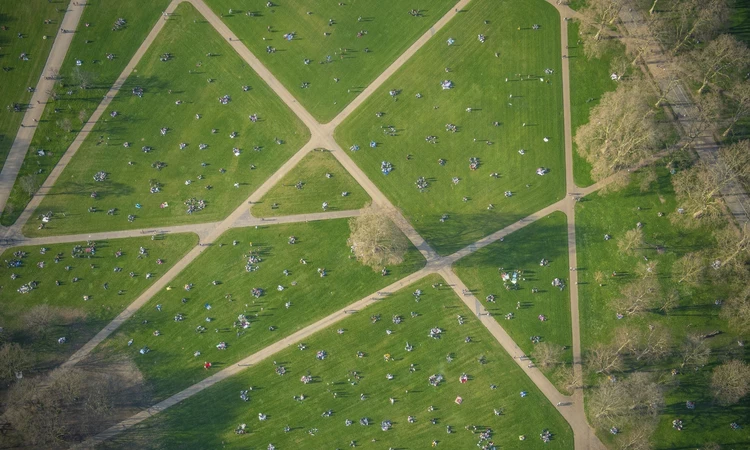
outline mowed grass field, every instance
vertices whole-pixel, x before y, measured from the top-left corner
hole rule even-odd
[[[44,230],[36,230],[37,220],[30,221],[24,229],[27,235],[61,234],[85,231],[98,231],[214,221],[224,218],[304,144],[309,136],[308,130],[228,45],[214,29],[186,2],[178,8],[95,128],[38,209],[37,214],[52,211],[56,216]],[[188,215],[183,202],[191,198],[206,201],[206,209]],[[99,171],[107,172],[106,182],[96,182],[92,177]],[[142,98],[130,93],[136,86],[144,90]],[[220,103],[219,98],[227,95],[232,99],[227,104]],[[150,193],[151,186],[159,186],[160,192]],[[248,117],[257,113],[258,120],[254,123]],[[112,208],[118,209],[113,216],[106,213]],[[167,53],[171,55],[166,62],[160,59]],[[127,215],[135,215],[135,221],[128,221]],[[89,212],[89,207],[97,207],[97,212]],[[92,191],[99,196],[95,199],[90,198]],[[146,146],[153,150],[146,152],[141,149]],[[162,162],[165,168],[153,167]],[[161,136],[162,127],[169,129]],[[188,144],[181,150],[180,143]]]
[[[564,353],[563,361],[569,362],[573,359],[570,349],[572,344],[569,291],[567,287],[562,290],[551,285],[553,278],[560,278],[568,285],[569,265],[567,247],[567,227],[565,214],[556,212],[506,237],[503,242],[496,242],[457,262],[454,269],[467,286],[510,335],[520,348],[529,356],[533,353],[535,345],[529,338],[539,336],[543,342],[548,342],[569,348]],[[502,272],[510,273],[517,270],[521,272],[517,289],[507,290],[501,276]],[[485,300],[488,295],[495,295],[495,304]],[[548,265],[540,266],[541,259],[549,260]],[[513,319],[505,320],[507,313],[513,313]],[[540,321],[538,315],[544,315],[547,321]],[[538,288],[538,293],[532,293],[532,288]]]
[[[266,448],[270,442],[277,448],[346,448],[353,441],[357,447],[413,449],[430,448],[434,440],[438,448],[462,449],[472,448],[480,441],[479,433],[491,428],[491,441],[499,448],[573,449],[573,436],[566,422],[460,300],[449,288],[431,289],[431,284],[444,281],[434,274],[314,335],[305,342],[306,351],[291,347],[159,414],[104,444],[103,449],[136,445],[142,448]],[[547,428],[553,435],[551,442],[544,444],[538,435]],[[436,387],[429,385],[428,377],[441,374],[444,380]],[[241,423],[247,424],[247,434],[237,436],[233,430]],[[435,326],[443,330],[439,339],[430,338],[428,334]],[[420,303],[415,303],[411,293],[418,289],[423,291]],[[393,427],[387,431],[380,430],[381,421],[390,420]],[[313,383],[303,384],[299,378],[304,375],[312,375]],[[248,389],[248,402],[240,400],[240,392]],[[322,350],[328,354],[323,360],[316,359],[316,352]],[[286,369],[286,375],[276,375],[278,365]],[[362,418],[369,418],[370,426],[359,425]],[[469,376],[466,384],[458,381],[462,374]],[[265,421],[258,421],[259,412],[268,416]],[[465,317],[463,325],[458,324],[457,315]],[[398,325],[393,322],[395,315],[403,319]],[[463,401],[460,405],[454,402],[459,395]],[[473,337],[470,343],[463,342],[466,336]],[[414,348],[410,351],[405,350],[407,343]],[[330,417],[321,416],[331,410]],[[478,363],[483,356],[486,364]]]
[[[423,237],[442,255],[452,252],[563,197],[564,193],[564,157],[560,67],[559,15],[553,7],[542,1],[497,2],[477,0],[459,14],[337,129],[336,139],[343,148],[361,147],[349,154],[394,204],[398,205]],[[390,163],[394,169],[388,176],[381,173],[382,161]],[[422,193],[414,183],[423,176],[429,185]],[[480,168],[471,171],[469,158],[478,158]],[[448,90],[440,88],[443,80],[453,81],[454,87]],[[537,176],[536,168],[548,168],[547,175]],[[457,132],[446,131],[446,124],[456,125]],[[437,143],[426,142],[427,136],[434,136]],[[486,36],[484,44],[478,40],[479,33]],[[392,89],[400,93],[394,97],[388,94]],[[368,146],[371,141],[377,142],[375,149]],[[509,199],[505,195],[506,190],[513,194]]]
[[[207,0],[207,4],[223,19],[225,23],[316,119],[323,123],[330,121],[419,37],[423,34],[455,4],[456,0],[416,0],[408,3],[392,0],[374,2],[358,0],[343,2],[337,0],[278,2],[267,8],[267,0],[251,0],[240,2],[233,0]],[[420,17],[415,17],[408,13],[413,9],[420,9]],[[295,33],[290,41],[283,37],[290,33]],[[276,48],[275,53],[267,53],[267,47]],[[302,83],[309,83],[308,87],[302,88]]]
[[[581,340],[584,353],[599,343],[610,344],[617,328],[623,326],[645,329],[650,325],[662,324],[668,328],[673,340],[673,353],[648,369],[673,381],[667,392],[665,409],[660,417],[659,425],[653,440],[659,448],[694,448],[714,441],[727,448],[744,448],[750,440],[750,433],[744,425],[750,412],[750,405],[746,402],[727,407],[716,404],[711,396],[709,387],[712,369],[724,360],[740,358],[747,360],[747,353],[737,345],[737,337],[727,330],[726,322],[718,318],[720,308],[714,301],[727,298],[727,285],[723,280],[707,275],[706,283],[698,287],[690,287],[677,283],[670,273],[675,261],[686,253],[709,249],[715,245],[711,230],[706,228],[685,228],[671,223],[670,218],[678,207],[667,170],[659,168],[658,178],[646,192],[641,191],[642,174],[635,176],[632,184],[622,191],[605,195],[595,193],[576,205],[576,223],[578,251]],[[657,275],[664,295],[676,290],[680,296],[679,306],[668,314],[653,310],[638,317],[617,319],[615,310],[609,303],[620,295],[620,289],[637,279],[636,268],[644,256],[657,264]],[[680,347],[689,333],[705,334],[716,330],[723,332],[707,341],[714,351],[709,363],[698,370],[681,369]],[[639,221],[643,223],[645,246],[637,255],[627,255],[618,250],[617,241]],[[600,430],[600,436],[605,443],[616,446],[619,440],[605,430]],[[680,418],[684,423],[683,432],[672,429],[672,420]],[[606,277],[601,286],[595,279],[596,271],[601,271]],[[729,424],[735,421],[743,426],[742,430],[732,431]],[[687,400],[696,402],[696,410],[689,410],[684,406]],[[680,371],[676,381],[668,374],[674,367]],[[613,238],[606,242],[604,234],[610,234]],[[664,217],[658,217],[659,212],[665,212]]]
[[[328,211],[342,211],[362,208],[370,199],[366,192],[328,151],[322,149],[308,154],[263,197],[260,201],[253,205],[252,214],[257,217],[268,217],[297,214],[321,212],[323,202],[328,202]],[[301,181],[301,189],[296,188]]]
[[[59,71],[60,81],[54,88],[57,97],[48,100],[32,141],[5,208],[0,217],[0,224],[8,226],[14,223],[31,198],[19,181],[26,176],[33,176],[38,185],[42,184],[69,146],[84,123],[81,119],[87,120],[130,60],[168,4],[170,0],[156,0],[145,2],[115,2],[104,0],[91,0],[87,3],[65,59]],[[88,89],[80,89],[80,84],[73,75],[77,60],[83,61],[79,69],[89,77],[91,85]],[[39,4],[42,9],[49,3],[40,0],[2,4],[22,8]],[[116,31],[111,30],[117,18],[125,18],[128,25]],[[55,7],[62,7],[67,2],[54,2]],[[115,58],[110,60],[105,57],[107,53],[115,54]],[[44,156],[37,156],[38,149],[46,150]],[[59,23],[50,26],[54,31]],[[70,131],[64,129],[69,122]],[[33,11],[36,17],[38,8]]]
[[[4,163],[18,131],[32,94],[27,88],[36,87],[63,17],[66,3],[62,2],[51,2],[44,0],[30,0],[21,2],[0,2],[0,26],[8,28],[0,31],[0,95],[2,102],[0,113],[0,170]],[[21,108],[21,112],[14,112],[12,106],[16,102]],[[28,60],[21,59],[21,53],[26,53]]]
[[[197,236],[190,234],[163,235],[153,240],[149,237],[95,241],[94,252],[79,252],[81,257],[73,257],[74,246],[91,247],[85,242],[9,248],[2,254],[3,264],[0,268],[0,326],[11,340],[30,346],[38,363],[59,363],[99,331],[149,286],[157,280],[191,248],[197,243]],[[45,333],[37,336],[29,327],[25,317],[36,305],[47,305],[54,310],[56,318],[51,320]],[[18,292],[19,287],[34,281],[38,287],[23,295]],[[56,342],[59,337],[66,337],[68,342],[62,346]],[[145,256],[138,253],[142,246],[147,251]],[[12,261],[20,261],[20,267],[11,266]],[[13,256],[17,252],[25,252],[24,256]],[[119,250],[122,256],[115,256]],[[115,267],[122,269],[115,273]]]
[[[256,351],[420,269],[425,262],[420,253],[412,248],[401,265],[388,268],[390,274],[385,277],[351,258],[346,241],[349,233],[347,219],[253,228],[233,229],[225,234],[175,278],[170,289],[157,294],[103,344],[104,349],[126,353],[133,358],[160,400],[210,375],[202,366],[205,360],[211,360],[216,368],[223,368]],[[247,330],[232,326],[243,313],[252,325]],[[262,260],[251,265],[258,268],[251,272],[245,270],[251,253]],[[250,294],[253,288],[262,288],[263,294],[257,299]],[[214,347],[223,340],[229,347],[221,352]],[[146,345],[152,351],[144,356],[137,353]],[[297,237],[297,244],[288,244],[289,236]],[[176,314],[183,314],[184,321],[174,321]],[[198,326],[206,327],[205,333],[195,332]],[[325,269],[326,275],[321,277],[317,269]],[[188,292],[183,288],[189,284],[193,286]],[[135,340],[132,346],[126,345],[129,339]],[[196,351],[202,352],[200,357],[193,356]],[[156,329],[162,335],[153,336]]]

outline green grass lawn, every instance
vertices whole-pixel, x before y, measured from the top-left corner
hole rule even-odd
[[[224,367],[369,294],[422,267],[424,263],[422,256],[412,248],[402,265],[389,268],[390,274],[385,277],[351,258],[346,242],[349,232],[347,219],[230,230],[170,283],[173,288],[156,296],[105,343],[105,347],[131,355],[153,388],[157,398],[163,398],[185,388],[209,375],[201,366],[205,358],[211,358],[216,367]],[[246,314],[252,326],[238,334],[232,325],[240,314]],[[251,251],[263,260],[256,264],[258,271],[246,272],[246,265]],[[226,341],[229,347],[220,353],[215,348],[219,341]],[[259,299],[251,295],[252,288],[260,288],[265,292]],[[146,345],[153,351],[141,357],[137,351]],[[173,321],[177,313],[183,314],[185,321]],[[287,242],[292,234],[298,241],[293,246]],[[183,287],[190,282],[195,286],[187,293]],[[204,334],[195,332],[198,325],[206,327]],[[317,268],[325,269],[327,274],[324,278],[319,275]],[[131,348],[125,344],[131,337],[135,341]],[[204,356],[197,358],[192,355],[199,350]],[[157,337],[152,334],[157,329],[163,334]],[[157,310],[156,305],[162,305],[162,311]],[[300,264],[303,257],[308,264]],[[284,286],[280,293],[276,286]]]
[[[67,149],[82,126],[81,117],[87,120],[120,74],[168,4],[170,0],[156,0],[145,2],[114,2],[103,0],[89,0],[59,73],[61,80],[53,89],[59,97],[49,99],[17,179],[0,220],[0,224],[8,226],[14,223],[31,198],[17,180],[30,175],[41,185]],[[82,61],[81,71],[89,74],[93,85],[87,90],[80,89],[72,75],[77,59]],[[118,18],[126,18],[127,26],[117,31],[112,31],[112,26]],[[17,2],[19,6],[40,4],[45,8],[48,3],[40,0],[32,2]],[[37,156],[37,149],[45,149],[46,156]],[[68,122],[71,128],[69,132],[60,127]],[[115,59],[109,61],[106,57],[107,53],[115,54]],[[52,3],[59,8],[66,3]],[[50,25],[54,31],[57,25]]]
[[[415,227],[440,254],[450,253],[563,197],[564,193],[564,155],[560,68],[559,15],[551,5],[539,0],[498,2],[476,0],[445,27],[378,91],[337,129],[336,139],[344,149],[358,144],[361,150],[350,153],[352,157],[393,203],[399,206]],[[381,173],[382,161],[390,162],[394,170],[387,176]],[[415,183],[422,176],[430,185],[421,193]],[[454,88],[446,91],[440,87],[443,80],[453,81]],[[471,157],[479,158],[479,170],[470,170]],[[538,166],[550,169],[545,177],[535,173]],[[459,130],[454,133],[446,131],[446,124],[455,124]],[[436,136],[437,144],[426,143],[426,136]],[[389,90],[400,90],[399,96],[391,98]],[[477,39],[478,34],[487,36],[484,44]],[[439,220],[444,213],[449,217],[443,224]],[[512,191],[513,197],[505,198],[504,191]],[[377,142],[377,148],[369,148],[370,141]],[[446,44],[449,38],[456,40],[453,45]],[[533,24],[539,24],[541,29],[533,30]]]
[[[543,341],[570,348],[572,343],[569,293],[567,289],[562,291],[550,285],[554,278],[561,278],[568,284],[567,222],[564,213],[556,212],[506,237],[503,242],[496,242],[457,262],[455,266],[455,271],[482,303],[499,322],[523,351],[529,356],[534,350],[534,344],[530,341],[530,336],[540,336]],[[509,273],[515,270],[523,271],[515,290],[507,290],[501,276],[501,272]],[[571,351],[566,350],[563,361],[568,362],[572,360]],[[495,295],[495,304],[486,300],[488,295]],[[513,312],[514,319],[505,320],[503,316]],[[548,266],[539,266],[542,259],[549,260]],[[547,321],[539,321],[538,315],[546,315]],[[540,291],[535,294],[530,291],[535,287]]]
[[[6,26],[7,30],[0,30],[0,67],[4,68],[0,74],[0,98],[2,102],[0,113],[0,168],[2,168],[20,125],[26,108],[30,100],[32,93],[26,90],[30,87],[35,88],[45,64],[64,14],[64,4],[42,0],[30,0],[21,2],[1,2],[0,7],[0,26]],[[12,103],[21,105],[21,112],[13,112]],[[28,61],[20,58],[21,53],[27,53]],[[51,23],[44,23],[47,19]]]
[[[252,207],[252,214],[257,217],[269,217],[296,214],[322,212],[322,202],[329,202],[328,211],[342,211],[362,208],[370,199],[366,192],[328,151],[323,150],[310,152],[257,203]],[[298,189],[295,184],[302,181],[302,188]],[[347,196],[342,196],[344,192],[348,192]],[[330,179],[327,174],[331,175]]]
[[[750,0],[734,0],[731,4],[730,26],[727,31],[732,34],[737,38],[750,45]]]
[[[573,437],[568,425],[472,314],[450,289],[433,290],[429,285],[443,281],[439,276],[433,275],[313,336],[306,342],[307,350],[289,348],[243,373],[228,379],[144,422],[103,446],[113,448],[136,443],[145,448],[264,448],[271,442],[278,448],[345,448],[353,439],[358,446],[376,448],[429,448],[433,439],[439,442],[438,448],[472,448],[479,440],[478,434],[464,428],[475,426],[481,431],[492,428],[492,440],[499,449],[519,447],[519,436],[527,436],[522,448],[573,448]],[[547,428],[555,435],[550,443],[544,444],[538,435]],[[445,378],[436,388],[428,384],[428,378],[435,373]],[[248,435],[235,435],[234,429],[241,423],[247,423]],[[443,330],[440,340],[427,335],[434,326]],[[286,376],[277,376],[272,360],[286,369]],[[412,292],[418,288],[424,292],[419,303],[413,301]],[[392,421],[392,429],[382,432],[379,425],[385,420]],[[306,385],[300,382],[300,375],[313,376],[313,382]],[[240,399],[240,391],[250,389],[248,403]],[[319,349],[328,353],[324,360],[315,359]],[[370,419],[370,426],[359,425],[360,418]],[[470,380],[463,385],[458,379],[466,373]],[[394,325],[392,318],[397,315],[404,320]],[[465,324],[459,325],[456,315],[464,316]],[[258,413],[266,414],[266,421],[258,421]],[[477,361],[482,355],[487,359],[484,366]],[[493,409],[503,409],[503,415],[494,415]],[[410,353],[404,348],[407,342],[414,347]],[[321,413],[332,410],[331,417],[322,417]],[[306,396],[304,401],[295,401],[294,396]],[[372,324],[371,316],[380,316],[380,320]],[[467,335],[472,337],[472,343],[463,343]],[[464,402],[459,405],[454,402],[458,395]],[[391,354],[392,361],[385,361],[384,354]],[[349,428],[345,424],[347,418],[354,422]],[[282,430],[287,424],[291,429],[287,434]],[[408,416],[415,417],[415,423],[409,423]],[[310,429],[318,429],[314,436],[309,434]],[[519,395],[522,390],[529,394],[523,398]],[[362,378],[354,380],[352,371]],[[454,433],[445,433],[449,425]],[[366,355],[359,359],[357,351]]]
[[[98,332],[197,243],[197,237],[192,234],[165,235],[152,241],[149,237],[96,241],[95,254],[84,253],[82,257],[74,257],[72,252],[75,246],[88,247],[86,242],[40,246],[18,247],[6,250],[1,257],[5,262],[0,269],[0,325],[8,339],[30,346],[38,363],[44,365],[59,363]],[[48,335],[41,337],[30,335],[23,317],[33,306],[45,304],[58,310],[60,317],[50,323]],[[23,295],[17,291],[22,285],[32,282],[38,283],[36,288]],[[21,267],[10,267],[8,261],[21,260]],[[56,340],[64,335],[69,341],[64,345],[59,345]],[[147,256],[139,257],[139,247],[147,249]],[[18,251],[27,252],[22,258],[13,255]],[[121,267],[121,272],[114,272],[115,267]],[[17,279],[11,279],[11,274],[17,274]],[[43,268],[38,267],[38,263],[45,263]],[[116,257],[118,251],[122,252],[122,256]],[[59,262],[54,261],[59,254]],[[149,279],[147,273],[153,274]]]
[[[395,0],[374,2],[351,1],[341,3],[336,0],[316,1],[307,0],[290,3],[282,2],[270,8],[266,7],[267,0],[250,0],[239,3],[234,0],[207,0],[215,13],[220,14],[227,25],[313,116],[323,123],[330,121],[388,66],[455,4],[456,0],[416,0],[407,4]],[[409,14],[410,9],[421,9],[422,17],[414,17]],[[283,37],[290,32],[295,34],[290,42]],[[276,53],[267,53],[268,46],[276,48]],[[309,83],[308,87],[302,88],[302,83]],[[330,18],[335,22],[329,26]]]
[[[36,230],[36,221],[30,221],[24,229],[28,236],[146,227],[220,220],[226,216],[306,142],[309,136],[308,130],[196,11],[186,3],[181,5],[144,57],[82,147],[38,209],[38,213],[52,211],[58,213],[45,230]],[[187,214],[183,202],[189,198],[204,199],[207,205],[203,211]],[[100,170],[108,173],[106,181],[97,183],[92,177]],[[129,92],[137,85],[145,90],[141,98]],[[161,192],[150,194],[151,183],[160,183]],[[218,99],[226,94],[232,98],[228,104],[221,104]],[[164,63],[160,57],[167,52],[174,56]],[[167,165],[161,170],[152,166],[159,161]],[[251,114],[258,114],[257,124],[248,119]],[[162,127],[170,129],[165,136],[159,135]],[[106,214],[111,207],[118,209],[115,215]],[[153,147],[151,153],[142,151],[143,146]],[[98,199],[89,198],[92,191],[98,192]],[[87,211],[92,205],[98,209],[94,214]],[[128,222],[127,215],[136,215],[133,222]],[[200,143],[209,145],[204,151],[199,148]],[[118,117],[109,116],[112,111],[120,112]],[[233,148],[239,149],[240,156],[233,155]],[[186,149],[180,149],[180,143],[188,143]],[[229,134],[234,132],[239,133],[234,140]],[[130,142],[130,148],[124,148],[124,142]]]
[[[600,58],[586,59],[578,33],[580,24],[577,20],[568,23],[568,47],[570,74],[571,119],[573,138],[578,127],[588,123],[591,109],[598,104],[602,95],[616,89],[618,82],[611,80],[611,63],[612,59],[624,53],[624,46],[618,43]],[[574,179],[577,186],[585,187],[595,183],[590,174],[591,164],[578,154],[575,148],[575,139],[573,156],[574,170]]]
[[[622,191],[606,195],[593,194],[577,205],[577,233],[582,351],[590,350],[596,343],[609,343],[617,327],[645,328],[650,324],[665,324],[670,330],[674,341],[675,355],[647,368],[668,377],[669,370],[680,367],[679,349],[687,333],[706,333],[716,330],[727,331],[726,323],[718,318],[719,309],[713,301],[726,297],[728,289],[724,281],[708,282],[697,289],[679,285],[671,277],[671,268],[676,259],[686,253],[714,246],[710,228],[687,229],[670,223],[670,217],[677,207],[668,172],[660,167],[658,179],[646,193],[639,190],[640,176],[627,188]],[[730,448],[742,448],[750,441],[747,427],[736,433],[728,425],[733,421],[745,422],[750,410],[748,403],[724,408],[712,403],[708,389],[711,368],[716,362],[729,357],[727,349],[736,349],[742,359],[742,349],[737,346],[731,333],[724,332],[708,341],[717,351],[708,366],[697,372],[679,375],[679,386],[667,393],[667,407],[660,418],[660,424],[654,439],[658,448],[695,448],[706,442],[717,442]],[[658,262],[657,274],[664,293],[677,289],[681,296],[680,306],[668,315],[651,311],[641,317],[618,320],[609,302],[620,295],[620,288],[638,277],[634,274],[637,265],[644,257]],[[618,250],[617,239],[639,222],[643,223],[644,236],[648,246],[639,257],[627,255]],[[687,424],[682,432],[673,431],[671,421],[679,417]],[[606,443],[614,445],[618,439],[603,431],[600,435]],[[593,278],[597,270],[607,275],[602,287]],[[698,407],[692,412],[685,407],[686,400],[696,401]],[[610,234],[612,239],[605,242],[604,234]],[[658,252],[655,246],[661,246],[664,251]],[[658,217],[658,212],[665,212],[664,217]]]

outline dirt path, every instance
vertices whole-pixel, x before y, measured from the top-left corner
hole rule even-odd
[[[70,46],[74,35],[72,31],[76,29],[83,12],[84,4],[76,2],[71,1],[61,22],[60,28],[51,49],[39,80],[32,95],[29,108],[25,112],[21,125],[0,173],[0,212],[4,210],[7,201],[32,140],[36,131],[36,123],[40,120],[46,103],[49,97],[48,93],[52,88],[55,82],[55,77],[61,66]]]

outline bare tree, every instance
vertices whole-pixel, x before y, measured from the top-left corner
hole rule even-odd
[[[72,131],[72,123],[70,119],[68,118],[64,118],[56,121],[56,124],[59,128],[68,133]]]
[[[672,269],[672,274],[673,278],[678,284],[683,283],[692,286],[697,286],[703,283],[704,280],[703,275],[705,273],[706,265],[706,255],[702,252],[692,252],[684,255],[673,264]]]
[[[543,342],[535,346],[532,356],[537,364],[542,367],[547,368],[558,365],[561,363],[563,352],[563,347],[559,345],[547,342]]]
[[[651,374],[643,372],[635,372],[625,379],[614,382],[603,380],[598,386],[591,397],[589,405],[591,415],[597,425],[607,427],[618,421],[632,419],[641,420],[658,421],[658,415],[664,407],[664,397],[663,388],[654,378]]]
[[[613,25],[617,19],[620,10],[623,4],[623,0],[591,0],[587,2],[587,7],[581,11],[584,34],[584,47],[587,57],[597,57],[601,55],[601,45],[607,33],[607,28]]]
[[[699,367],[704,365],[707,363],[711,353],[711,349],[703,337],[694,333],[692,333],[687,335],[681,349],[681,359],[682,357],[681,367]]]
[[[727,321],[731,329],[741,336],[750,334],[750,287],[746,287],[742,292],[728,300],[723,306],[720,314],[721,318]]]
[[[71,73],[71,78],[74,84],[78,85],[82,89],[86,89],[91,88],[97,76],[93,73],[83,70],[79,67],[75,67]]]
[[[637,250],[643,246],[644,242],[643,231],[639,227],[626,231],[625,234],[618,238],[617,242],[618,248],[621,253],[632,255]]]
[[[88,117],[88,112],[84,109],[82,109],[79,111],[78,118],[82,125],[85,124],[89,116]]]
[[[658,273],[658,261],[654,260],[649,260],[647,261],[638,263],[635,270],[636,274],[641,278],[656,277]]]
[[[616,312],[629,316],[636,316],[645,312],[654,307],[659,297],[659,282],[653,277],[637,279],[624,286],[621,290],[621,296],[616,297],[612,300],[611,305]]]
[[[625,369],[622,352],[626,349],[627,344],[622,344],[618,346],[613,344],[609,345],[600,344],[594,346],[588,353],[586,359],[586,364],[590,370],[599,373],[609,374],[615,372],[619,372]]]
[[[386,211],[376,209],[371,207],[362,210],[360,216],[354,218],[349,221],[351,233],[348,243],[357,259],[364,264],[371,267],[375,270],[379,270],[384,266],[402,263],[409,245],[408,240],[394,223],[392,214]]]
[[[717,253],[712,259],[711,267],[720,273],[725,274],[731,274],[736,276],[738,281],[742,278],[746,278],[748,269],[747,262],[750,257],[750,225],[746,224],[737,229],[731,226],[724,227],[714,233],[717,243],[715,249]]]
[[[723,202],[721,196],[721,191],[728,186],[750,176],[750,141],[742,141],[726,147],[721,148],[716,161],[699,161],[694,167],[676,174],[672,179],[674,188],[681,206],[696,219],[705,217],[714,218],[723,214]]]
[[[0,381],[7,382],[11,381],[22,375],[24,371],[29,370],[32,366],[32,358],[28,352],[17,343],[4,343],[0,348]]]
[[[738,122],[750,115],[750,80],[746,80],[733,83],[732,85],[726,93],[730,100],[732,112],[727,121],[726,128],[722,135],[725,137],[728,136]]]
[[[702,94],[709,84],[732,79],[734,74],[742,71],[750,62],[750,51],[745,44],[730,35],[721,35],[707,44],[704,48],[697,49],[679,59],[680,65],[687,76],[699,84],[698,94]]]
[[[715,368],[711,378],[711,388],[714,399],[721,405],[730,405],[736,403],[750,392],[750,367],[744,361],[736,360],[731,360]]]
[[[22,189],[27,193],[29,197],[33,196],[39,188],[39,183],[34,175],[30,174],[24,176],[20,178],[19,182]]]
[[[680,296],[678,290],[672,290],[662,297],[659,305],[658,306],[659,311],[667,315],[676,308],[680,306]]]
[[[651,108],[649,96],[650,87],[639,81],[621,82],[616,90],[603,95],[600,104],[591,110],[589,122],[578,129],[575,138],[579,153],[592,164],[592,178],[599,180],[634,165],[653,153],[658,147],[661,137],[660,128],[654,119],[655,111]]]
[[[673,45],[672,52],[677,53],[693,41],[707,40],[713,38],[723,26],[729,15],[729,9],[725,0],[680,0],[674,6],[675,15],[664,21],[665,30],[670,36],[670,40]]]
[[[669,354],[671,350],[672,338],[668,328],[661,324],[656,323],[648,326],[646,330],[640,329],[636,329],[632,331],[632,337],[629,341],[629,350],[636,361],[644,361],[650,363],[660,360]]]

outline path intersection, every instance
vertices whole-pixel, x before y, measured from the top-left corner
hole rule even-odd
[[[554,212],[563,212],[567,217],[568,257],[571,268],[577,265],[574,205],[577,199],[597,190],[609,182],[604,180],[587,188],[578,188],[573,181],[573,156],[570,115],[570,86],[568,58],[562,60],[566,194],[564,198],[447,256],[440,256],[337,143],[333,136],[335,129],[432,38],[434,34],[470,4],[469,0],[460,0],[425,33],[420,37],[329,123],[319,123],[202,0],[173,0],[164,12],[166,18],[183,2],[190,3],[310,130],[310,140],[225,219],[218,222],[134,230],[32,238],[24,237],[21,230],[62,173],[168,20],[159,20],[41,188],[12,227],[0,229],[0,248],[120,238],[159,234],[192,232],[200,236],[199,244],[191,250],[166,273],[71,357],[63,366],[72,366],[83,360],[98,345],[160,291],[226,231],[232,228],[355,217],[360,211],[325,212],[263,219],[253,217],[251,208],[309,152],[321,148],[328,149],[371,197],[374,207],[391,211],[396,218],[396,224],[426,259],[424,268],[322,319],[218,372],[196,384],[129,418],[85,442],[82,446],[89,446],[107,439],[229,377],[322,329],[412,283],[432,274],[440,274],[528,376],[568,422],[573,430],[576,449],[600,449],[604,447],[586,421],[581,390],[570,396],[562,395],[539,369],[527,363],[528,358],[495,319],[490,316],[451,268],[455,262]],[[573,370],[581,375],[581,353],[577,279],[576,270],[569,273],[570,308],[572,321]],[[0,199],[6,200],[18,172],[16,165],[7,163],[0,177]],[[49,57],[52,64],[58,66],[65,57],[72,35],[60,33]],[[23,157],[33,136],[33,128],[22,128],[8,162]],[[549,1],[560,13],[561,53],[565,56],[568,31],[566,18],[576,15],[572,10]],[[81,16],[83,3],[71,2],[63,22],[74,28]],[[27,114],[32,118],[41,115],[41,108],[31,108]],[[36,92],[45,93],[47,80],[43,77]]]

